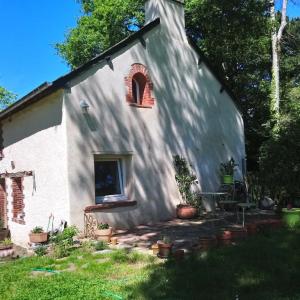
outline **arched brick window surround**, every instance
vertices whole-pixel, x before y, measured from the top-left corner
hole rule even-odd
[[[127,77],[125,77],[125,82],[127,89],[126,101],[132,106],[138,107],[151,108],[154,104],[155,100],[152,96],[153,92],[153,84],[149,75],[147,69],[144,65],[136,63],[131,66],[131,70]],[[135,90],[134,83],[139,84],[140,90],[140,99],[136,99],[136,93],[134,93],[134,88]]]

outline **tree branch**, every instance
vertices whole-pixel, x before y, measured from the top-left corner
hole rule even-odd
[[[282,9],[281,22],[280,27],[277,34],[277,42],[280,43],[282,37],[283,31],[287,24],[286,16],[287,12],[287,6],[288,0],[283,0],[282,5]]]

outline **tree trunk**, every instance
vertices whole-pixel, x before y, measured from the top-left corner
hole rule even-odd
[[[286,18],[287,4],[288,0],[282,0],[281,24],[279,29],[277,33],[276,27],[275,4],[275,0],[270,0],[270,13],[272,24],[272,110],[277,114],[279,114],[280,104],[280,48],[280,44],[282,37],[283,31],[287,23]]]

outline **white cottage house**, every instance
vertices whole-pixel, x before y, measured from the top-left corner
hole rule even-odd
[[[55,226],[63,220],[84,230],[84,213],[93,213],[98,220],[119,228],[174,218],[176,205],[180,202],[180,195],[174,178],[173,155],[178,154],[188,159],[197,175],[201,191],[215,191],[219,185],[219,164],[232,156],[239,164],[238,175],[242,176],[242,161],[245,156],[245,147],[243,119],[232,95],[197,48],[185,34],[184,7],[181,0],[148,0],[145,5],[146,23],[143,28],[82,66],[50,83],[45,83],[5,110],[0,113],[1,130],[0,193],[0,213],[11,232],[12,239],[16,244],[27,246],[29,231],[35,226],[47,227],[49,215],[53,213]]]

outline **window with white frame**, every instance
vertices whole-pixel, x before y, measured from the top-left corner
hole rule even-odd
[[[122,160],[120,159],[103,159],[95,161],[95,189],[96,203],[101,203],[107,201],[114,201],[125,200],[124,187],[124,180],[125,182]]]

